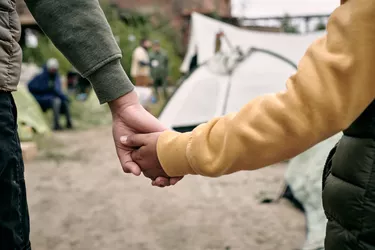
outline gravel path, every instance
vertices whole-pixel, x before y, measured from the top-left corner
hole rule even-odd
[[[54,135],[47,150],[43,151],[40,158],[26,165],[26,173],[31,221],[31,238],[34,250],[93,250],[98,249],[155,250],[291,250],[300,248],[304,240],[305,217],[285,201],[275,204],[260,204],[258,200],[265,196],[276,197],[282,185],[285,166],[280,165],[253,172],[244,172],[216,179],[211,179],[189,175],[178,185],[172,188],[160,189],[151,187],[149,181],[141,177],[126,176],[122,173],[114,151],[110,126],[86,131],[62,133]]]

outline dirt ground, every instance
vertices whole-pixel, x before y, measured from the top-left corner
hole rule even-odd
[[[34,250],[94,250],[99,249],[154,250],[291,250],[300,248],[304,240],[305,230],[304,216],[285,201],[275,204],[260,204],[260,199],[266,196],[273,197],[277,196],[282,186],[285,166],[281,165],[254,172],[243,172],[217,179],[189,176],[173,188],[160,189],[151,187],[149,181],[141,177],[134,177],[123,174],[114,151],[110,126],[86,131],[62,133],[56,134],[38,159],[26,164],[26,174],[31,221],[31,238]]]

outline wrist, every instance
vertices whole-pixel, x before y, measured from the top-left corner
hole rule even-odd
[[[134,90],[112,101],[108,102],[108,104],[113,115],[114,115],[120,111],[122,111],[127,108],[131,106],[138,105],[140,105],[137,93]]]

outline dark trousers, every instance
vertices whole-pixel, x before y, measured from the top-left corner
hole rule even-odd
[[[17,113],[14,101],[10,93],[0,91],[0,250],[27,250],[31,249],[29,239],[29,234],[30,230],[29,223],[29,219],[24,174],[24,168],[20,143],[17,132]]]
[[[159,91],[159,87],[162,87],[163,93],[165,99],[168,99],[167,86],[167,81],[161,78],[157,78],[155,79],[154,80],[154,85],[153,83],[154,87],[155,97],[158,98],[160,97]]]
[[[52,103],[53,117],[54,115],[53,122],[54,129],[60,129],[61,127],[59,122],[60,118],[60,114],[64,114],[66,117],[66,126],[69,128],[73,127],[72,126],[72,122],[70,113],[69,106],[68,102],[60,99],[60,98],[57,97],[53,99]]]

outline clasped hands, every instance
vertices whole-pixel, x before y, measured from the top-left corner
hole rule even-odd
[[[158,158],[157,153],[157,142],[161,132],[156,133],[142,134],[137,134],[129,136],[123,136],[119,139],[123,145],[131,150],[131,157],[134,163],[138,165],[144,176],[152,180],[152,185],[155,186],[163,187],[171,185],[175,185],[181,178],[171,178],[166,174],[161,165]]]
[[[124,172],[133,174],[138,176],[143,172],[144,175],[152,180],[152,185],[162,187],[174,185],[182,179],[182,177],[169,177],[162,168],[157,156],[156,147],[158,138],[161,132],[167,129],[153,116],[144,109],[140,104],[136,93],[133,91],[109,103],[112,114],[113,125],[112,130],[117,154]]]

